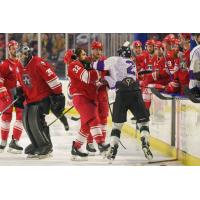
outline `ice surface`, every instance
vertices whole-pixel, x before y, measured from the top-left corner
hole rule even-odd
[[[119,147],[119,151],[115,161],[111,164],[108,164],[108,161],[101,156],[102,155],[90,156],[87,161],[71,161],[71,154],[70,154],[72,142],[75,136],[79,129],[79,122],[69,120],[70,128],[68,132],[65,131],[63,126],[60,121],[55,122],[50,128],[52,140],[54,146],[53,157],[48,158],[44,159],[36,160],[27,159],[25,154],[16,155],[8,153],[6,148],[4,152],[0,154],[0,166],[6,165],[17,166],[33,166],[37,165],[42,166],[64,166],[69,165],[98,166],[102,165],[107,166],[119,165],[124,166],[133,166],[154,165],[182,165],[178,162],[169,162],[149,164],[144,155],[141,149],[140,143],[134,138],[123,135],[121,140],[127,149],[126,150],[121,146]],[[166,157],[155,151],[153,151],[154,157],[154,161],[161,160],[159,161],[171,159],[170,157]],[[23,132],[23,135],[20,141],[20,145],[26,147],[30,143],[28,138],[25,132]],[[51,114],[47,117],[47,121],[50,122],[54,120],[55,116]],[[109,135],[107,139],[109,142]],[[110,130],[107,131],[110,133]]]

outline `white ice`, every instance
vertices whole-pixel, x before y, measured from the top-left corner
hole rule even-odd
[[[126,148],[126,151],[121,145],[119,148],[118,154],[116,158],[112,164],[108,164],[108,161],[101,156],[102,155],[90,156],[87,161],[71,161],[71,154],[70,154],[72,142],[75,136],[79,129],[79,122],[75,121],[67,120],[69,121],[70,129],[68,132],[65,131],[63,126],[60,121],[55,122],[50,128],[52,138],[53,146],[53,156],[49,158],[44,159],[36,160],[27,159],[25,154],[12,154],[7,152],[7,148],[3,153],[0,153],[0,166],[60,166],[73,165],[94,166],[98,166],[102,165],[107,166],[114,165],[129,166],[157,165],[182,165],[178,161],[155,163],[153,164],[149,164],[143,153],[141,149],[141,144],[134,138],[123,135],[121,140]],[[172,158],[164,156],[156,151],[152,151],[154,155],[154,161],[160,161],[172,159]],[[25,132],[23,130],[23,134],[20,140],[20,145],[26,147],[30,143],[28,138]],[[47,121],[50,122],[54,120],[55,116],[51,114],[47,117]],[[109,135],[106,140],[109,141]],[[110,128],[108,132],[108,136],[110,132]],[[10,135],[11,138],[11,132]]]

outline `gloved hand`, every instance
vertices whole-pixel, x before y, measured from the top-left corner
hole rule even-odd
[[[88,70],[92,70],[93,69],[91,63],[89,61],[85,60],[83,61],[82,62],[82,63],[85,69]]]
[[[14,107],[20,108],[23,109],[24,107],[23,102],[24,104],[25,99],[23,91],[21,87],[17,87],[16,90],[15,94],[14,95],[14,100],[17,99],[19,99],[14,103]]]
[[[1,87],[0,90],[1,91],[0,94],[0,100],[4,102],[5,103],[7,103],[11,101],[11,100],[6,88],[5,87]]]
[[[57,113],[60,114],[64,111],[65,105],[65,97],[63,93],[59,94],[54,94],[50,96],[51,108],[53,110]]]

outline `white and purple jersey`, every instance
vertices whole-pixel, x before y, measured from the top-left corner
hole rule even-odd
[[[200,71],[200,45],[197,46],[191,51],[190,56],[190,62],[191,60],[190,67],[190,79],[189,88],[191,89],[195,87],[199,87],[200,89],[200,81],[196,80],[194,76],[195,73],[199,73]]]
[[[109,58],[103,61],[98,61],[93,64],[93,68],[98,70],[100,71],[104,70],[108,70],[109,72],[109,76],[105,76],[105,81],[106,79],[111,89],[115,89],[116,85],[117,82],[121,82],[124,79],[128,77],[134,79],[132,80],[136,81],[136,67],[134,63],[131,59],[117,56],[112,56],[114,57],[109,57]]]

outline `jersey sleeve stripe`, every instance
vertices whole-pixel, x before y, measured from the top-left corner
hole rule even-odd
[[[87,70],[85,70],[81,73],[80,77],[81,81],[82,81],[87,84],[88,84],[89,80],[89,74]]]
[[[61,84],[58,78],[54,78],[56,79],[52,79],[51,81],[47,81],[47,83],[51,89],[52,88],[59,86],[57,85],[61,85]]]

